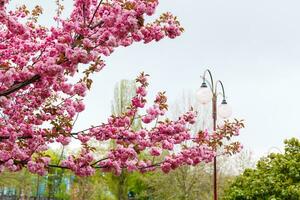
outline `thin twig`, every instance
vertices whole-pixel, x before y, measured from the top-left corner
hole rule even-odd
[[[86,26],[86,17],[85,8],[85,4],[83,4],[83,16],[84,22],[84,26]]]
[[[103,24],[105,23],[102,21],[99,22],[93,26],[89,28],[92,30],[98,27],[99,25],[99,27]]]
[[[59,158],[57,162],[57,164],[58,166],[63,156],[65,148],[64,144]]]
[[[48,167],[56,168],[65,169],[70,169],[67,167],[65,167],[58,165],[49,164]]]
[[[92,24],[97,12],[98,12],[98,8],[99,10],[101,3],[102,5],[103,0],[100,0],[100,1],[97,7],[96,8],[95,12],[94,12],[92,17],[90,21],[88,26],[90,27],[91,25]]]
[[[101,159],[97,161],[90,165],[92,166],[92,167],[101,162],[108,159],[109,158],[104,158],[102,159]]]

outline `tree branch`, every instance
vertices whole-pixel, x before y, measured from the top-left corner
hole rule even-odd
[[[39,80],[42,77],[39,75],[34,75],[33,77],[29,79],[24,81],[25,82],[18,83],[14,85],[10,88],[4,91],[0,92],[0,96],[7,96],[27,86]]]
[[[105,158],[101,159],[97,161],[90,165],[93,167],[97,164],[103,161],[108,159],[109,158]]]
[[[90,27],[95,17],[97,12],[100,7],[101,3],[102,5],[103,0],[100,0],[100,1],[94,13],[93,14],[93,15],[90,21],[88,26]]]
[[[81,131],[70,133],[69,132],[70,136],[74,136],[80,134],[78,133],[82,133],[84,132],[92,129],[95,128],[101,127],[103,125],[97,125],[99,126],[94,126],[83,130]],[[31,139],[34,137],[32,136],[21,136],[17,137],[17,139]],[[11,137],[7,136],[0,136],[0,143],[1,141],[2,140],[8,139]],[[46,136],[41,136],[44,137],[48,137],[48,135],[44,135]],[[121,137],[120,139],[122,139]]]
[[[48,167],[51,168],[49,167],[54,168],[66,169],[70,169],[67,167],[65,167],[58,165],[49,164]]]
[[[99,22],[93,26],[89,28],[91,28],[91,30],[92,30],[98,27],[99,26],[100,26],[105,22],[101,21]]]

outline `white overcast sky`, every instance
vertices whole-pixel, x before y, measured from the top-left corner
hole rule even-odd
[[[87,99],[87,109],[79,118],[77,128],[85,128],[103,121],[111,114],[111,102],[115,83],[122,79],[133,79],[142,71],[149,73],[151,77],[150,97],[158,91],[166,91],[171,103],[180,97],[185,90],[195,91],[201,83],[200,76],[206,68],[212,69],[215,79],[221,79],[224,83],[229,103],[233,106],[234,116],[246,120],[246,129],[242,131],[240,140],[247,149],[251,149],[256,157],[264,155],[275,147],[283,149],[283,139],[300,136],[300,88],[300,14],[299,10],[300,4],[299,0],[253,0],[249,1],[241,0],[212,0],[208,1],[200,0],[161,0],[157,15],[162,12],[169,11],[178,16],[186,31],[182,36],[173,40],[167,39],[158,43],[146,44],[136,44],[128,48],[117,49],[110,57],[106,59],[107,67],[95,77],[95,84]],[[54,12],[54,0],[12,0],[13,5],[25,3],[31,6],[39,4],[44,7],[45,13],[40,22],[47,25],[53,23],[51,16]],[[67,13],[72,7],[72,0],[64,0]]]

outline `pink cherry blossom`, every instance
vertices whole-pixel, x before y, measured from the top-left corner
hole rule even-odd
[[[35,17],[21,9],[7,10],[9,0],[0,0],[0,103],[1,112],[0,123],[0,172],[6,169],[13,171],[18,171],[27,166],[30,172],[45,175],[50,167],[59,167],[69,169],[81,176],[88,176],[93,174],[96,168],[120,174],[122,170],[146,172],[160,167],[165,173],[183,165],[195,165],[201,162],[211,162],[216,154],[216,149],[220,141],[238,135],[240,130],[244,125],[240,122],[229,122],[223,127],[214,132],[201,131],[194,137],[188,127],[195,122],[196,112],[188,111],[176,120],[169,120],[164,116],[168,109],[167,98],[164,92],[158,93],[152,105],[147,105],[148,74],[141,73],[136,79],[137,85],[136,95],[132,99],[127,111],[118,116],[110,116],[106,122],[74,133],[74,124],[79,113],[85,110],[84,98],[92,87],[94,74],[101,71],[105,66],[105,58],[122,46],[127,47],[137,42],[146,43],[158,41],[164,38],[174,38],[182,34],[183,29],[176,17],[169,13],[164,13],[156,20],[146,23],[148,16],[153,16],[159,4],[159,0],[135,0],[125,1],[113,0],[103,3],[99,0],[75,0],[70,16],[64,19],[60,16],[54,16],[58,26],[54,27],[41,27]],[[70,145],[71,139],[78,140],[83,144],[80,153],[76,155],[70,155],[58,164],[53,164],[50,157],[44,156],[50,144],[57,142],[63,145]],[[103,142],[115,141],[116,146],[99,159],[90,144],[91,139]],[[225,146],[225,153],[230,154],[240,150],[241,146],[238,142]],[[163,150],[168,154],[155,164],[152,158],[144,159],[140,156],[143,152],[151,157],[160,155]],[[137,120],[141,120],[141,126],[139,130],[133,129],[133,123]],[[35,12],[39,13],[41,9],[37,6]],[[152,128],[148,123],[154,122]],[[183,146],[188,142],[191,146]],[[178,151],[173,151],[178,146]],[[142,107],[146,110],[144,114]]]

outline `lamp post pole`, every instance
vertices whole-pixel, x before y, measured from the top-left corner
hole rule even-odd
[[[217,156],[215,156],[213,162],[213,182],[214,196],[214,200],[218,200],[217,185]],[[214,92],[213,95],[212,101],[212,105],[213,109],[212,107],[213,114],[212,112],[213,118],[213,130],[215,133],[217,126],[217,96]]]
[[[227,118],[232,114],[231,109],[227,104],[224,87],[222,81],[218,80],[219,81],[214,82],[211,71],[207,69],[206,71],[205,69],[203,76],[202,75],[203,80],[202,84],[199,90],[197,95],[199,99],[200,103],[205,104],[212,102],[212,111],[213,127],[213,131],[215,132],[217,128],[217,120],[218,113],[223,119]],[[217,155],[216,155],[213,160],[213,182],[214,200],[218,200],[217,176]],[[220,85],[221,86],[223,99],[221,104],[219,108],[219,114],[217,104],[218,100],[218,85]],[[206,78],[206,74],[210,75],[209,76],[209,82]],[[208,88],[207,86],[207,82],[209,86]],[[213,150],[217,151],[217,148]]]

